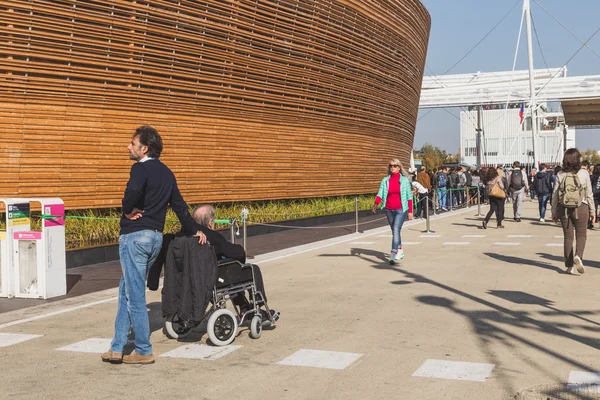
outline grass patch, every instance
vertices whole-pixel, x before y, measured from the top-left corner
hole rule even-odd
[[[241,219],[241,213],[244,208],[249,210],[248,222],[267,223],[351,212],[355,210],[355,196],[339,196],[337,197],[328,197],[288,200],[264,201],[214,204],[216,211],[217,219]],[[67,210],[65,225],[67,249],[117,243],[119,234],[121,211],[116,208],[106,209]],[[170,208],[167,213],[164,233],[174,233],[180,230],[180,225],[174,212]],[[369,210],[373,203],[374,195],[359,195],[359,210]],[[41,230],[41,220],[40,213],[33,211],[31,215],[32,223],[31,230]],[[4,215],[1,215],[0,230],[6,228]],[[217,229],[227,228],[229,225],[218,225]]]

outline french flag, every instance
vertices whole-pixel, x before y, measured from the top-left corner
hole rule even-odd
[[[520,120],[520,124],[522,124],[524,119],[524,103],[522,103],[520,109],[519,114]]]

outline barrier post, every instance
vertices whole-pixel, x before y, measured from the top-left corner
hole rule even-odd
[[[358,233],[359,233],[359,201],[358,197],[355,197],[355,232]]]
[[[424,233],[435,233],[435,231],[431,230],[430,220],[429,209],[429,205],[428,207],[429,201],[429,197],[427,194],[426,199],[426,206],[425,210],[426,220],[426,230],[421,232]]]
[[[469,208],[471,207],[470,200],[470,187],[468,186],[466,187],[465,188],[466,196],[467,208]]]
[[[245,217],[243,220],[243,246],[244,250],[247,250],[247,223]]]
[[[477,197],[478,201],[477,214],[474,216],[480,217],[484,215],[482,214],[481,213],[481,206],[482,198],[481,193],[481,189],[478,185],[477,192]]]
[[[231,219],[230,222],[230,241],[231,243],[235,243],[235,225],[236,221],[235,219]]]
[[[432,206],[434,217],[436,214],[436,208],[439,204],[439,198],[438,200],[437,190],[436,190],[432,188],[432,194],[433,192],[432,199]]]
[[[243,227],[243,247],[246,253],[247,254],[248,254],[247,247],[247,220],[249,212],[248,208],[243,208],[241,212],[241,215]]]
[[[449,195],[449,201],[450,211],[453,211],[453,206],[454,198],[453,189],[451,188],[450,187],[448,191]]]

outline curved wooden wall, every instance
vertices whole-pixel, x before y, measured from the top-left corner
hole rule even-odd
[[[375,192],[391,155],[408,163],[413,141],[431,17],[418,0],[314,0],[152,1],[18,0],[0,2],[0,196],[48,196],[64,198],[68,208],[119,207],[131,163],[126,148],[136,126],[152,123],[162,135],[166,148],[161,159],[172,168],[188,203],[307,197]]]

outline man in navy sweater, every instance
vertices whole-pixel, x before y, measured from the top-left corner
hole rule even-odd
[[[141,126],[136,130],[128,147],[131,159],[137,161],[132,166],[122,202],[122,215],[120,225],[119,250],[122,273],[119,287],[118,308],[115,324],[115,333],[110,350],[101,355],[103,361],[115,363],[142,364],[154,363],[145,293],[145,281],[148,270],[155,260],[161,248],[166,214],[168,205],[172,207],[182,225],[182,229],[186,234],[198,236],[200,245],[209,240],[219,240],[220,234],[197,225],[191,216],[187,206],[178,188],[176,180],[170,169],[159,160],[163,147],[161,137],[152,126]],[[127,343],[130,325],[135,333],[135,350],[129,355],[123,357],[123,349]]]

